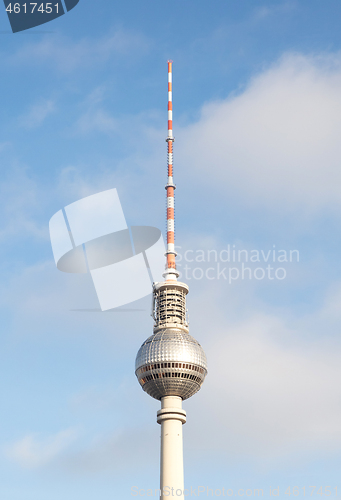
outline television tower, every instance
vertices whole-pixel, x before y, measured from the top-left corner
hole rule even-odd
[[[166,263],[163,282],[153,284],[153,299],[152,316],[154,320],[153,334],[142,345],[137,354],[135,365],[135,373],[143,390],[156,399],[161,401],[161,408],[157,413],[157,421],[161,426],[160,489],[161,500],[171,496],[184,500],[183,444],[182,426],[186,421],[186,413],[182,408],[182,400],[188,399],[198,391],[203,383],[207,372],[207,362],[203,348],[189,333],[186,304],[186,299],[189,289],[187,285],[178,281],[179,273],[176,269],[174,239],[174,197],[175,185],[173,181],[173,145],[174,141],[172,123],[172,61],[168,61],[168,121],[167,152],[168,178],[166,186],[167,196],[167,242]]]

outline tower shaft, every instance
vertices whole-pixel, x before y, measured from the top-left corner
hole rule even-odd
[[[183,441],[182,426],[186,421],[186,413],[182,408],[182,398],[174,396],[166,396],[161,399],[161,409],[157,413],[157,421],[161,426],[161,444],[160,467],[160,500],[163,500],[172,496],[184,500],[184,480],[183,457]]]

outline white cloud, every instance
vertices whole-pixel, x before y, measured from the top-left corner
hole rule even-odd
[[[6,448],[6,456],[25,468],[35,468],[45,466],[65,451],[76,438],[78,434],[74,429],[68,429],[41,440],[37,435],[30,434]]]
[[[330,310],[334,311],[340,303],[340,286],[335,285],[333,292],[327,293],[327,298],[318,310],[299,318],[294,318],[291,311],[273,312],[256,298],[257,290],[252,296],[244,294],[242,290],[225,293],[226,317],[215,303],[219,294],[217,289],[210,300],[207,295],[194,301],[195,310],[191,309],[192,317],[200,317],[200,322],[196,321],[196,334],[207,353],[209,372],[200,394],[187,404],[191,407],[188,413],[197,415],[189,431],[190,447],[196,454],[200,451],[195,438],[202,427],[209,430],[200,439],[200,446],[205,452],[220,453],[231,458],[255,457],[273,463],[284,460],[298,458],[305,461],[317,456],[324,456],[337,453],[341,445],[341,388],[338,382],[341,378],[341,345],[335,332],[340,330],[340,314],[330,317]],[[237,317],[228,318],[230,309],[239,311]],[[333,331],[328,327],[333,322]]]
[[[203,107],[200,120],[178,132],[177,154],[185,165],[191,165],[191,174],[197,182],[201,180],[234,199],[239,198],[244,205],[264,205],[269,208],[294,209],[301,207],[308,210],[340,205],[339,187],[341,180],[340,158],[341,152],[341,55],[330,56],[308,57],[296,54],[288,54],[277,63],[253,79],[245,90],[239,95],[233,95],[225,100],[207,104]]]

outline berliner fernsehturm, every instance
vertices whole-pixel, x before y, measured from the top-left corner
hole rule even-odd
[[[154,398],[161,401],[161,408],[157,413],[157,421],[161,426],[160,489],[161,499],[172,496],[184,500],[183,444],[182,426],[186,421],[186,413],[182,408],[182,400],[188,399],[198,391],[203,383],[207,372],[207,363],[205,353],[199,342],[189,335],[186,304],[186,299],[189,289],[187,285],[178,281],[179,274],[176,268],[174,238],[174,195],[175,185],[173,181],[173,144],[174,140],[172,126],[172,62],[168,60],[168,123],[167,150],[168,180],[166,185],[167,197],[167,242],[166,263],[163,282],[153,284],[153,303],[152,314],[154,321],[153,334],[142,345],[136,357],[135,372],[139,382],[145,392]]]

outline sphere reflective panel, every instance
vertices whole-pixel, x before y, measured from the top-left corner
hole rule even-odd
[[[141,386],[149,395],[158,400],[165,396],[180,396],[183,400],[190,397],[198,391],[203,383],[207,372],[207,360],[203,349],[197,341],[182,329],[170,328],[166,328],[150,336],[142,345],[137,354],[135,365],[135,373]]]

